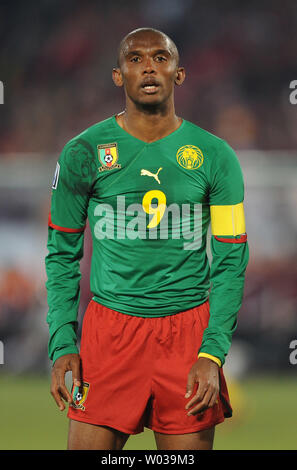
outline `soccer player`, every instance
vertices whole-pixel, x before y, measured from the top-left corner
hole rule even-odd
[[[174,103],[174,88],[184,83],[185,71],[179,64],[178,50],[172,40],[162,32],[149,28],[140,28],[128,34],[120,43],[117,67],[112,70],[115,85],[124,89],[126,102],[124,111],[92,126],[67,142],[58,161],[53,182],[46,263],[48,296],[49,356],[53,362],[51,392],[60,409],[65,410],[65,401],[69,403],[68,414],[70,421],[68,449],[122,449],[130,435],[142,432],[145,426],[153,430],[158,449],[212,449],[215,426],[233,414],[222,367],[229,349],[242,299],[248,250],[243,208],[244,186],[240,164],[234,152],[225,141],[176,115]],[[84,228],[88,217],[93,245],[90,285],[93,295],[83,319],[80,352],[77,346],[77,314],[79,303],[80,261],[83,255]],[[65,384],[65,371],[72,371],[73,386],[71,395]],[[207,254],[207,233],[210,222],[212,231],[210,245],[212,261],[210,266]]]

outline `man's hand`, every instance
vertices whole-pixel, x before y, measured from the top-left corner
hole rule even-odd
[[[63,399],[70,404],[72,402],[72,398],[65,384],[65,375],[67,371],[72,371],[72,375],[74,386],[81,386],[81,365],[80,358],[79,354],[67,354],[62,356],[56,360],[52,369],[52,376],[51,387],[50,391],[57,404],[61,411],[65,410],[65,405],[62,399]]]
[[[189,398],[192,394],[194,389],[195,383],[198,383],[198,387],[196,393],[187,404],[184,408],[188,409],[197,403],[199,403],[188,412],[188,416],[198,414],[196,413],[202,412],[216,404],[219,391],[219,366],[213,361],[207,358],[200,357],[193,365],[188,375],[187,390],[185,398]]]

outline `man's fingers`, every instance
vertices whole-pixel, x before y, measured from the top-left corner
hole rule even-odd
[[[50,392],[54,399],[57,405],[60,409],[62,412],[65,408],[65,406],[63,401],[62,400],[57,388],[51,387],[51,388]]]
[[[81,365],[79,357],[78,359],[72,360],[71,363],[72,374],[72,378],[74,385],[80,387],[82,382],[81,379]]]
[[[66,402],[70,403],[72,402],[72,398],[65,384],[65,371],[61,369],[58,369],[54,370],[55,379],[53,385],[53,390],[54,394],[53,395],[56,400],[57,403],[61,410],[61,403],[64,410],[65,406],[61,398],[63,398]]]
[[[80,358],[78,354],[69,354],[59,357],[54,363],[52,370],[51,390],[50,391],[53,397],[61,411],[65,410],[65,405],[64,400],[70,404],[72,403],[72,397],[65,383],[65,375],[67,371],[72,371],[72,374],[74,385],[80,387],[82,382],[81,381],[81,375]]]
[[[185,408],[188,412],[189,416],[203,411],[211,406],[214,406],[216,402],[219,390],[219,386],[218,365],[206,358],[199,358],[192,367],[192,368],[188,376],[188,384],[187,386],[193,394],[193,383],[199,383],[195,394],[186,405]],[[187,393],[184,398],[189,398],[191,394]]]
[[[218,397],[219,393],[218,391],[215,391],[213,394],[211,399],[210,399],[208,407],[210,408],[214,406],[218,401]]]
[[[65,408],[65,405],[59,392],[59,388],[57,382],[54,371],[53,370],[52,378],[52,382],[50,392],[54,399],[57,405],[62,412]]]
[[[213,391],[210,389],[208,389],[205,394],[203,398],[203,400],[198,400],[199,402],[199,404],[190,410],[187,414],[189,416],[194,415],[200,412],[205,411],[209,406],[210,400],[211,400],[213,395]]]
[[[195,383],[195,375],[191,373],[191,370],[189,374],[188,373],[188,378],[186,390],[185,398],[189,398],[192,395]]]
[[[188,409],[192,406],[197,402],[202,400],[205,394],[208,386],[200,382],[196,393],[192,398],[187,404],[185,408]]]
[[[197,393],[197,399],[198,401],[202,401],[202,400],[209,388],[209,383],[208,383],[204,381],[200,381],[198,386]]]
[[[68,390],[65,384],[63,384],[58,387],[58,391],[60,395],[63,399],[69,403],[73,402],[72,401],[72,399],[71,395]]]
[[[65,405],[60,396],[58,392],[51,392],[52,395],[57,405],[62,412],[65,408]]]

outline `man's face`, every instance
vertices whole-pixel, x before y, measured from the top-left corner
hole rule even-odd
[[[121,50],[119,59],[120,70],[117,75],[125,89],[126,95],[136,104],[144,106],[157,106],[167,101],[173,94],[174,84],[179,82],[179,71],[183,69],[178,67],[176,52],[167,38],[157,33],[147,32],[133,35],[126,40]]]

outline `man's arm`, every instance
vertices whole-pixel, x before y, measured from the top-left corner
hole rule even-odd
[[[48,294],[48,309],[47,320],[49,327],[49,338],[48,349],[49,357],[53,362],[51,393],[62,411],[65,407],[62,399],[71,402],[71,397],[65,385],[65,373],[71,369],[75,385],[81,385],[80,360],[76,343],[77,339],[77,318],[80,296],[80,261],[83,256],[84,230],[86,222],[88,203],[93,175],[90,171],[92,159],[91,150],[86,142],[81,139],[74,139],[65,146],[58,162],[52,188],[51,210],[49,216],[48,241],[47,245],[48,253],[45,259],[47,278],[46,286]]]
[[[218,358],[222,367],[230,348],[233,334],[237,326],[237,315],[240,309],[243,297],[244,287],[245,273],[249,257],[249,250],[245,233],[232,237],[229,234],[228,238],[212,235],[211,244],[211,249],[213,257],[210,274],[211,278],[211,289],[209,298],[210,308],[210,317],[208,326],[204,333],[202,342],[199,352],[198,357],[208,354],[212,355]]]
[[[212,170],[210,189],[210,208],[212,233],[211,242],[212,261],[210,274],[211,288],[209,299],[210,307],[210,317],[208,327],[204,330],[203,339],[198,354],[198,359],[191,369],[188,379],[186,398],[192,395],[195,382],[199,383],[197,394],[186,404],[186,410],[198,403],[189,413],[194,414],[214,405],[219,391],[219,377],[218,368],[223,365],[231,344],[232,337],[237,325],[237,315],[241,306],[244,286],[245,273],[249,257],[249,252],[246,233],[243,203],[244,195],[244,185],[241,169],[235,153],[225,142],[221,153],[217,157],[217,164]]]
[[[76,344],[77,322],[77,315],[79,306],[80,294],[80,281],[81,277],[80,268],[80,261],[83,255],[83,251],[84,233],[68,233],[49,227],[48,232],[48,241],[47,245],[48,251],[45,261],[48,280],[46,284],[48,295],[48,302],[49,308],[47,316],[47,320],[49,327],[49,338],[48,349],[49,357],[54,363],[60,357],[66,354],[79,353]]]

